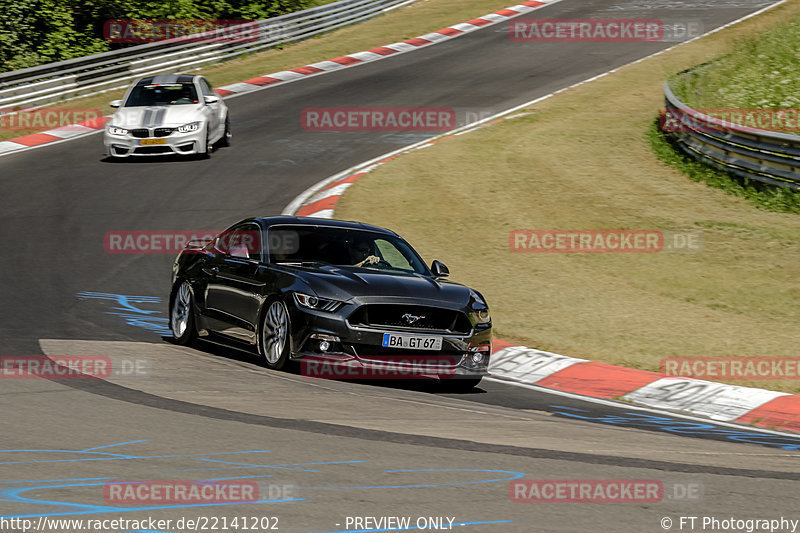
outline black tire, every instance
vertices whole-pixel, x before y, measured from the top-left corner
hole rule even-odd
[[[266,308],[260,322],[258,336],[258,352],[265,366],[274,370],[279,370],[283,368],[289,359],[290,351],[290,321],[287,307],[281,300],[277,299],[265,303]]]
[[[210,141],[210,134],[208,130],[206,132],[205,151],[199,154],[201,159],[209,159],[213,151],[214,146]]]
[[[231,144],[232,134],[230,126],[230,121],[228,116],[226,116],[225,123],[225,127],[224,134],[218,142],[218,147],[229,147]]]
[[[442,379],[440,385],[444,392],[463,393],[471,392],[481,381],[483,377],[469,378],[462,378],[451,377]]]
[[[175,285],[170,302],[169,316],[170,318],[170,326],[175,342],[180,345],[189,345],[193,343],[197,337],[197,333],[194,314],[194,304],[193,295],[189,282],[184,280]]]

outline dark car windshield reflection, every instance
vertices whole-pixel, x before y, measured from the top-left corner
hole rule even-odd
[[[397,237],[382,233],[346,228],[278,225],[270,228],[268,232],[269,262],[279,264],[322,264],[377,269],[390,269],[426,275],[431,274],[423,261],[406,242]]]

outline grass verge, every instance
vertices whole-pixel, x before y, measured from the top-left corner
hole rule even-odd
[[[800,16],[794,15],[772,27],[768,32],[742,36],[727,53],[707,64],[691,69],[691,76],[677,75],[672,77],[671,84],[675,94],[691,107],[702,108],[736,108],[741,109],[796,108],[800,106]]]
[[[656,120],[647,131],[647,136],[654,152],[661,161],[675,168],[696,182],[703,182],[712,187],[722,190],[728,194],[746,199],[757,208],[781,212],[796,213],[800,214],[800,194],[789,190],[765,184],[754,180],[750,180],[706,165],[684,154],[674,142],[658,128]]]
[[[670,84],[677,97],[692,107],[702,110],[737,110],[752,121],[753,115],[743,110],[784,109],[796,109],[791,115],[796,117],[800,102],[800,78],[796,75],[800,70],[800,15],[789,15],[786,19],[771,26],[768,31],[761,31],[740,36],[725,53],[710,61],[670,77]],[[745,198],[759,208],[785,212],[800,213],[800,194],[736,176],[730,173],[700,163],[687,156],[667,137],[653,127],[647,132],[653,148],[660,159],[678,169],[695,181],[701,181],[735,196]],[[796,133],[800,131],[796,120],[779,122],[783,133]],[[760,126],[745,120],[746,125]]]
[[[391,43],[408,39],[483,15],[513,5],[513,0],[460,0],[456,3],[451,0],[426,0],[386,13],[366,22],[350,26],[295,44],[244,57],[236,60],[194,71],[207,77],[214,87],[241,81],[262,75],[325,60]],[[48,106],[56,109],[71,108],[100,109],[104,115],[113,112],[107,102],[123,97],[124,89],[93,96],[73,99],[60,104]],[[40,130],[11,130],[0,128],[0,141],[34,133]]]
[[[748,21],[570,90],[530,107],[530,114],[443,141],[433,147],[407,154],[377,169],[348,190],[336,211],[338,218],[359,220],[393,228],[411,241],[429,261],[437,257],[449,265],[455,279],[480,289],[492,305],[496,337],[559,353],[655,371],[664,356],[797,356],[798,346],[793,326],[800,317],[800,216],[756,209],[748,200],[691,180],[655,156],[648,133],[663,103],[662,82],[669,75],[725,54],[743,37],[760,35],[765,29],[800,14],[800,2],[794,0]],[[619,228],[703,231],[704,247],[700,253],[614,254],[528,254],[511,252],[507,243],[510,230]],[[799,381],[740,382],[742,384],[800,393]]]

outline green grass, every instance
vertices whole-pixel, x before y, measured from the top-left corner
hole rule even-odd
[[[724,191],[728,194],[746,199],[757,208],[779,212],[796,213],[800,214],[800,193],[769,185],[732,174],[707,165],[696,160],[683,153],[674,141],[660,130],[656,119],[646,133],[655,155],[662,161],[678,170],[696,182],[702,182],[710,186]]]
[[[800,24],[800,16],[793,15],[763,31],[737,37],[728,49],[716,57],[670,77],[670,84],[676,96],[689,106],[701,110],[733,109],[738,110],[790,109],[800,111]],[[655,125],[646,133],[654,151],[661,160],[679,170],[691,179],[722,190],[731,195],[743,198],[758,208],[781,212],[800,213],[800,193],[750,180],[701,163],[685,155],[670,138],[659,131]],[[786,124],[785,133],[800,132],[800,123],[790,127]],[[747,125],[757,125],[744,120]]]
[[[747,109],[800,108],[800,17],[795,16],[772,28],[768,32],[739,38],[729,52],[701,66],[690,70],[690,75],[674,75],[671,82],[675,94],[691,107],[700,108],[730,108]]]
[[[690,161],[681,161],[654,137],[654,118],[663,107],[662,81],[670,75],[729,53],[743,37],[758,36],[773,26],[800,16],[800,0],[792,0],[761,15],[692,43],[686,44],[535,104],[526,115],[445,140],[382,165],[348,189],[336,210],[337,218],[362,221],[391,228],[410,240],[428,262],[438,258],[449,266],[453,279],[478,288],[491,304],[497,338],[563,354],[648,370],[659,370],[661,358],[679,356],[797,356],[799,343],[791,325],[800,320],[800,218],[793,212],[754,207],[753,193],[732,194],[705,184],[722,178]],[[699,253],[611,254],[526,254],[509,251],[508,236],[513,229],[649,229],[702,231],[704,247]],[[741,384],[800,393],[799,381],[738,382]],[[690,165],[697,174],[690,180],[678,164]]]

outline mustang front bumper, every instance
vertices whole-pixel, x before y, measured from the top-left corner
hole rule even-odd
[[[312,377],[363,379],[392,379],[433,377],[438,379],[480,377],[488,374],[488,367],[491,350],[492,332],[490,323],[472,327],[470,332],[462,334],[449,332],[404,328],[393,328],[354,326],[346,318],[350,313],[346,310],[342,313],[329,313],[306,309],[290,304],[289,308],[292,324],[292,359],[301,359],[301,372]],[[423,337],[439,337],[443,340],[441,350],[394,349],[382,346],[385,333],[407,334]]]

